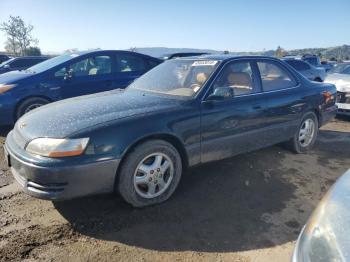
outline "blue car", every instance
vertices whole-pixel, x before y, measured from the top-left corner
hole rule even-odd
[[[122,51],[117,51],[100,50],[96,51],[88,51],[58,56],[38,64],[23,71],[14,71],[0,75],[0,125],[12,125],[19,117],[33,109],[51,102],[67,98],[127,87],[131,83],[137,78],[149,70],[162,62],[162,60],[134,52]]]
[[[23,57],[18,57],[12,58],[0,64],[0,74],[6,73],[11,71],[24,70],[48,59],[50,57],[42,56],[25,56]]]
[[[168,60],[146,73],[124,90],[118,90],[59,101],[32,111],[20,118],[12,131],[8,134],[5,145],[5,158],[15,178],[27,193],[38,198],[59,200],[94,194],[117,191],[127,202],[136,207],[141,207],[160,203],[166,200],[173,194],[185,169],[192,166],[226,158],[286,141],[290,148],[297,153],[305,153],[311,149],[316,141],[319,128],[335,116],[337,108],[335,104],[336,89],[334,85],[309,81],[286,63],[275,58],[255,57],[211,56],[203,56]]]

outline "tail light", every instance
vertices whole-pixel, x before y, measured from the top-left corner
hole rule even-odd
[[[324,98],[326,103],[328,103],[330,101],[334,100],[334,96],[331,92],[327,91],[324,91],[322,94]]]

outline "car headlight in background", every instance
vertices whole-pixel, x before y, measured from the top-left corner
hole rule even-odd
[[[89,138],[71,139],[67,139],[45,138],[38,138],[31,141],[26,147],[26,151],[30,153],[42,156],[55,158],[73,156],[82,155],[89,141]]]
[[[0,84],[0,94],[4,93],[16,86],[16,84]]]

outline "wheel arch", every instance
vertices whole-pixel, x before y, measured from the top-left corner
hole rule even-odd
[[[30,96],[26,96],[17,101],[14,112],[13,111],[14,116],[13,114],[14,119],[16,119],[16,116],[18,108],[23,102],[29,99],[34,98],[40,98],[48,100],[50,103],[54,101],[49,97],[44,95],[28,95]]]
[[[119,174],[121,168],[120,168],[125,160],[127,155],[136,147],[141,144],[147,141],[156,139],[163,140],[171,144],[179,153],[182,161],[183,169],[186,170],[186,169],[189,165],[189,161],[188,154],[186,150],[184,145],[179,138],[174,135],[165,133],[162,133],[158,134],[154,134],[143,137],[139,139],[134,142],[128,147],[125,149],[121,157],[121,161],[120,162],[116,173],[115,182],[115,186],[117,185]]]
[[[311,107],[309,108],[303,112],[302,118],[305,114],[312,112],[310,113],[314,113],[316,115],[318,122],[318,127],[321,127],[321,121],[322,121],[321,117],[321,113],[319,109],[320,108],[315,107]]]

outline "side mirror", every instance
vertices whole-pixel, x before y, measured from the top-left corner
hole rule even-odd
[[[229,99],[234,97],[234,89],[229,87],[216,87],[214,91],[207,99],[212,101],[215,100],[224,100]]]
[[[74,70],[70,69],[64,74],[64,80],[69,80],[73,78],[73,71]]]
[[[11,65],[7,64],[3,66],[3,68],[8,69],[11,67],[9,66]]]

